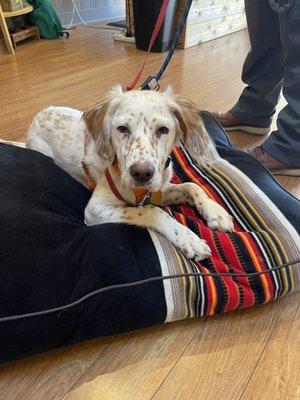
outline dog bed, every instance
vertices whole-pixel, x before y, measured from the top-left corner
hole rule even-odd
[[[94,337],[113,334],[186,318],[215,314],[258,305],[269,302],[298,288],[300,284],[300,265],[251,277],[231,276],[223,277],[203,276],[152,281],[139,285],[132,285],[137,281],[159,276],[190,272],[253,272],[265,270],[300,257],[300,202],[282,188],[268,172],[253,157],[235,149],[222,129],[209,113],[202,112],[206,127],[223,159],[209,169],[202,169],[195,165],[184,148],[176,148],[173,153],[174,182],[192,181],[198,184],[213,198],[225,207],[234,218],[235,231],[229,234],[208,229],[196,210],[186,205],[166,207],[166,211],[206,240],[212,249],[212,258],[196,263],[187,260],[164,238],[154,232],[121,224],[106,224],[88,227],[83,222],[84,209],[91,195],[89,191],[54,164],[51,159],[37,152],[6,145],[0,145],[0,216],[1,220],[0,241],[0,362],[6,362]],[[129,284],[120,288],[112,285]]]

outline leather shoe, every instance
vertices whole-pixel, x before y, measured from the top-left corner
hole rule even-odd
[[[246,124],[236,118],[231,112],[227,111],[228,112],[213,112],[212,114],[224,129],[226,131],[233,131],[238,130],[256,135],[263,135],[267,134],[270,130],[270,126],[261,127],[252,125]]]
[[[252,155],[272,173],[272,174],[294,176],[300,176],[300,167],[291,166],[282,162],[273,156],[268,153],[260,146],[253,149],[247,150],[247,153]]]

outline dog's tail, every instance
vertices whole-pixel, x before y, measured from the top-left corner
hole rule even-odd
[[[17,147],[26,148],[26,143],[23,142],[9,141],[4,140],[0,139],[0,144],[4,144],[16,146]]]

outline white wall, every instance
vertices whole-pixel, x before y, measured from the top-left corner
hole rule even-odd
[[[125,18],[125,0],[74,0],[77,6],[83,19],[90,22],[93,21],[98,21],[115,18]],[[72,16],[73,5],[71,0],[51,0],[54,7],[63,25],[69,24],[71,20]],[[75,15],[74,23],[76,24],[80,23],[80,22],[76,14]]]

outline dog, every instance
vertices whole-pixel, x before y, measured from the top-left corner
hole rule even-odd
[[[207,196],[203,189],[194,183],[172,184],[172,163],[168,161],[172,149],[182,141],[191,155],[200,165],[208,166],[220,158],[193,103],[181,96],[174,94],[170,88],[164,92],[146,91],[136,91],[123,92],[121,87],[117,86],[108,93],[104,99],[95,106],[83,112],[65,107],[50,107],[39,113],[33,120],[28,130],[26,147],[40,152],[52,158],[55,163],[84,185],[93,189],[92,196],[85,209],[85,224],[92,225],[107,223],[123,223],[148,228],[161,234],[166,238],[189,259],[202,260],[212,255],[209,246],[188,228],[175,220],[158,206],[185,203],[197,208],[210,228],[225,231],[233,231],[232,218],[223,207]]]

